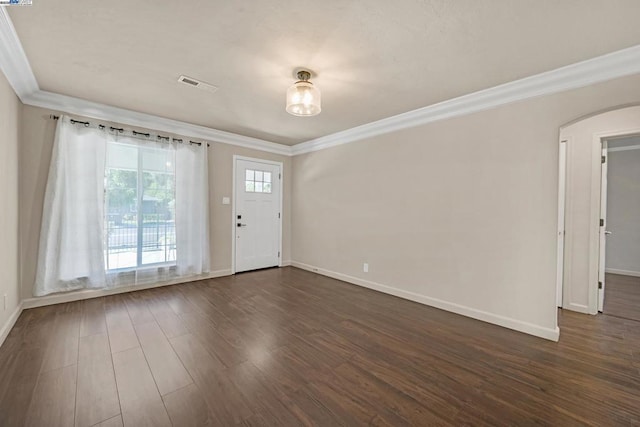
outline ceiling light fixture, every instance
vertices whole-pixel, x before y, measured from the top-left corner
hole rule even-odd
[[[286,105],[286,111],[295,116],[315,116],[321,112],[321,95],[320,90],[309,81],[311,75],[310,71],[302,70],[297,72],[298,81],[287,90]]]

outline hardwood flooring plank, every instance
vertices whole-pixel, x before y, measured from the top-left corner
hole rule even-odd
[[[221,362],[208,352],[199,340],[191,334],[187,334],[171,339],[171,343],[189,373],[202,392],[207,403],[214,416],[224,425],[234,425],[250,417],[253,413],[248,403],[229,378],[229,373]]]
[[[20,426],[24,425],[28,414],[28,410],[32,400],[34,390],[38,380],[38,374],[20,376],[19,378],[12,378],[9,383],[10,392],[5,393],[0,402],[0,425],[5,426]]]
[[[104,421],[98,424],[96,424],[92,427],[123,427],[123,423],[121,415],[118,415],[114,417]]]
[[[236,387],[254,412],[260,414],[260,419],[266,421],[270,425],[295,425],[301,422],[289,409],[288,399],[274,387],[270,386],[270,382],[266,376],[249,361],[247,361],[228,370],[228,374],[231,381]]]
[[[267,417],[260,413],[256,413],[236,425],[239,427],[264,427],[275,426]]]
[[[339,419],[340,419],[342,424],[349,426],[356,425],[368,425],[371,420],[377,415],[377,409],[368,404],[365,399],[356,396],[352,396],[349,389],[344,389],[342,385],[336,382],[313,382],[306,386],[306,391],[313,400],[319,402]]]
[[[381,416],[376,414],[368,424],[371,427],[394,427],[394,425],[390,423]]]
[[[123,299],[131,321],[135,325],[154,321],[154,317],[149,310],[142,294],[145,291],[139,291],[135,292],[132,292],[128,294],[124,294]]]
[[[45,353],[47,346],[44,342],[42,346],[34,346],[18,338],[13,342],[9,342],[5,347],[4,343],[0,349],[2,353],[2,358],[0,362],[0,378],[3,382],[0,382],[0,400],[9,389],[8,386],[12,378],[17,378],[27,375],[37,375],[41,371],[41,367],[44,360]]]
[[[172,426],[166,410],[142,351],[140,348],[134,348],[113,354],[113,362],[124,426]]]
[[[72,426],[74,423],[74,412],[76,392],[76,381],[77,365],[69,366],[45,372],[40,375],[37,382],[29,409],[25,425],[37,427],[46,426],[50,427],[63,426]]]
[[[296,366],[290,363],[291,359],[291,355],[285,347],[283,347],[274,351],[264,354],[259,363],[254,363],[269,380],[272,385],[286,394],[297,392],[301,388],[311,379],[306,374],[313,373],[308,365],[304,365],[304,363],[300,363]],[[299,366],[304,366],[304,372],[298,370]],[[308,373],[306,369],[310,369]]]
[[[80,331],[79,336],[84,337],[89,335],[107,333],[104,306],[104,298],[95,298],[93,299],[88,299],[81,302],[81,310]]]
[[[86,336],[80,339],[80,349],[78,365],[78,375],[75,426],[91,426],[120,414],[120,407],[108,337],[105,333]]]
[[[181,318],[192,336],[197,337],[201,344],[205,346],[207,350],[219,360],[222,361],[225,366],[230,367],[248,360],[248,355],[244,352],[233,346],[223,338],[217,330],[215,326],[206,315],[197,313],[180,314]]]
[[[640,277],[627,276],[607,273],[605,284],[604,313],[608,315],[639,321],[640,321]]]
[[[339,362],[339,364],[352,358],[355,354],[359,353],[362,349],[356,345],[347,340],[342,336],[328,329],[323,331],[300,338],[311,345],[316,351],[331,357],[335,360]]]
[[[266,350],[270,351],[283,346],[292,339],[292,335],[286,331],[282,330],[276,325],[271,325],[271,319],[264,316],[260,313],[256,312],[238,319],[232,320],[234,325],[242,336],[245,342],[251,343],[248,348],[249,357],[253,358],[253,348],[260,348],[261,351]]]
[[[27,310],[26,312],[30,319],[29,323],[21,338],[22,343],[20,345],[21,349],[32,348],[38,348],[46,350],[54,336],[55,312],[54,306],[50,306]],[[42,366],[38,366],[39,373]]]
[[[193,383],[192,379],[173,349],[171,345],[158,325],[155,320],[147,323],[138,324],[134,326],[145,356],[161,395],[165,395]]]
[[[374,357],[357,354],[350,362],[374,376],[405,395],[411,396],[428,407],[430,411],[445,419],[455,419],[462,405],[457,394],[449,391],[449,387],[443,387],[442,382],[432,375],[426,376],[417,369],[388,363]]]
[[[119,295],[108,298],[105,302],[105,314],[107,327],[111,350],[112,353],[116,353],[133,348],[139,347],[139,342],[127,310]]]
[[[163,396],[163,400],[168,413],[173,425],[182,427],[215,426],[221,425],[209,409],[205,400],[202,395],[202,393],[196,384],[192,384]]]
[[[221,313],[210,301],[211,301],[207,294],[201,289],[194,285],[189,288],[182,289],[182,292],[185,298],[192,306],[196,307],[198,313],[205,316],[216,326],[222,322],[224,322],[229,319]]]
[[[47,348],[44,361],[42,365],[41,372],[45,372],[76,364],[78,356],[79,332],[79,305],[60,304],[59,310],[56,315]]]
[[[293,394],[288,395],[285,403],[287,410],[294,414],[301,425],[314,425],[327,426],[346,425],[343,419],[333,412],[311,393],[309,392],[307,387],[304,387]]]
[[[362,395],[366,396],[369,402],[374,404],[379,410],[378,416],[383,418],[396,425],[404,423],[408,425],[424,424],[431,425],[445,425],[445,418],[441,418],[436,412],[432,411],[404,393],[400,393],[389,384],[377,378],[368,371],[357,366],[352,363],[348,362],[335,369],[334,373],[343,380],[356,385],[356,389],[360,391]]]
[[[164,298],[158,296],[149,301],[148,306],[154,318],[161,328],[167,338],[171,338],[188,333],[188,331],[181,318],[177,315]]]
[[[198,312],[198,309],[186,299],[182,292],[178,290],[177,286],[173,286],[165,288],[167,292],[165,294],[165,300],[169,305],[176,315],[186,314],[191,313]]]

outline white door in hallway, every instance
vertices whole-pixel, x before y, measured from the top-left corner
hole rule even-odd
[[[272,162],[242,158],[236,155],[235,160],[234,230],[235,244],[235,272],[240,272],[276,266],[280,266],[281,220],[281,164]]]
[[[606,220],[607,216],[607,201],[608,179],[607,181],[608,165],[607,161],[608,159],[608,144],[606,140],[602,142],[601,159],[602,157],[601,170],[601,188],[599,241],[599,257],[598,292],[598,311],[602,313],[604,304],[605,284],[605,271],[606,249],[606,236],[611,233],[606,230],[607,224]]]

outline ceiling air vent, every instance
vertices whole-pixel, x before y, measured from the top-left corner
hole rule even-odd
[[[213,93],[213,92],[217,91],[218,87],[198,80],[187,76],[181,75],[178,80],[180,82],[188,86],[194,87],[203,90],[208,91]]]

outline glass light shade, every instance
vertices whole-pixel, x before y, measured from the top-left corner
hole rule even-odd
[[[307,81],[298,81],[287,90],[286,111],[291,114],[297,116],[313,116],[319,114],[321,111],[321,95],[320,90],[311,83]]]

